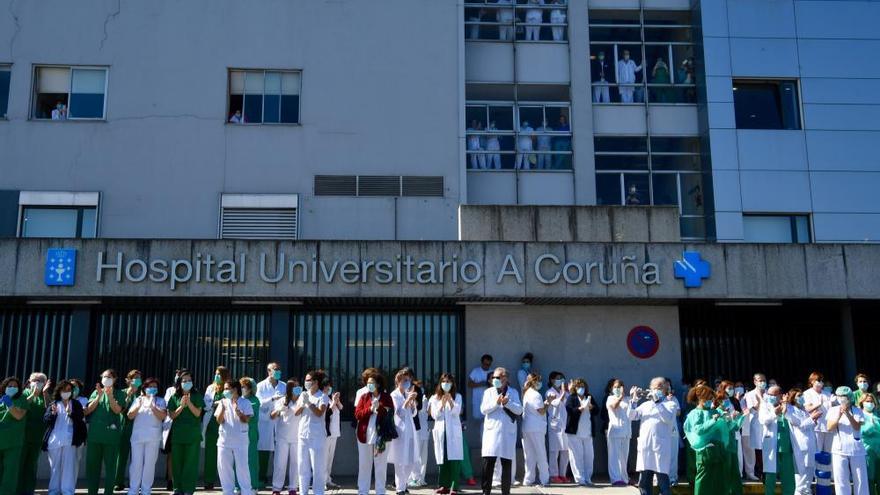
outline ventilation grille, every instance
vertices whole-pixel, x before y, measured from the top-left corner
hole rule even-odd
[[[444,197],[444,178],[440,176],[385,176],[321,175],[315,177],[314,186],[315,196],[360,196],[364,197],[377,196],[385,196]]]
[[[282,239],[295,240],[297,236],[297,208],[222,208],[221,238],[226,239]]]

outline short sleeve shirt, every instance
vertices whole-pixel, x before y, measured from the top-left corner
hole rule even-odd
[[[201,420],[200,417],[193,414],[189,407],[185,407],[177,417],[173,419],[171,433],[171,443],[185,443],[202,442]],[[168,403],[168,407],[169,411],[175,411],[180,408],[183,396],[172,395]],[[192,405],[204,411],[204,400],[199,394],[190,394],[190,400]]]
[[[98,399],[98,404],[91,414],[88,416],[89,420],[88,441],[94,443],[117,443],[120,441],[122,432],[124,407],[126,399],[125,393],[120,390],[114,390],[113,395],[118,405],[123,408],[119,414],[112,412],[108,394],[102,394],[99,400],[97,391],[93,392],[89,399],[89,403]]]

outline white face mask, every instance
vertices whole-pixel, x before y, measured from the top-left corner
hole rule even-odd
[[[71,398],[72,393],[68,391],[64,391],[66,392],[61,392],[61,394],[60,395],[63,400],[67,400]]]
[[[113,378],[109,377],[103,377],[101,381],[102,386],[106,388],[107,387],[112,387],[115,381]]]

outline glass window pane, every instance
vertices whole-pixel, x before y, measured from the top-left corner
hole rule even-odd
[[[780,84],[780,92],[781,110],[784,128],[787,129],[800,129],[799,108],[798,102],[797,87],[796,83],[792,81],[787,81]]]
[[[676,84],[683,84],[692,85],[696,82],[694,73],[693,54],[693,47],[689,45],[672,45],[672,62],[669,67],[674,70],[673,74],[673,82]]]
[[[628,42],[637,42],[641,40],[640,27],[618,26],[597,26],[591,25],[589,29],[590,37],[590,41],[605,41]]]
[[[104,118],[104,98],[106,71],[91,69],[74,69],[72,75],[72,91],[70,97],[69,118]]]
[[[230,94],[244,94],[245,77],[245,73],[242,71],[230,71]]]
[[[282,72],[282,82],[281,86],[283,95],[300,95],[301,87],[301,73],[297,72]]]
[[[651,149],[653,153],[663,152],[670,153],[700,153],[700,140],[696,137],[651,137]]]
[[[792,243],[792,231],[791,218],[787,216],[743,215],[743,222],[744,238],[746,242],[769,243]]]
[[[285,94],[281,96],[281,123],[299,123],[300,121],[299,117],[300,97],[299,95],[289,95]]]
[[[598,9],[600,10],[589,10],[589,24],[605,24],[628,25],[633,25],[638,26],[640,22],[640,13],[638,9],[616,10]]]
[[[678,193],[677,174],[652,174],[653,192],[653,204],[663,206],[678,206]]]
[[[648,174],[624,174],[625,205],[640,206],[650,205],[649,186],[648,184],[649,178]]]
[[[699,155],[664,155],[652,154],[652,170],[680,171],[699,171],[701,162]]]
[[[263,119],[264,123],[276,123],[280,122],[280,96],[276,94],[266,94],[263,99],[264,111],[264,115]]]
[[[246,94],[244,97],[245,116],[245,121],[249,123],[262,123],[262,94]]]
[[[620,174],[596,174],[597,196],[597,205],[622,205],[621,194]]]
[[[467,129],[475,129],[479,126],[483,126],[485,129],[487,116],[487,110],[486,106],[480,105],[466,105],[465,120],[465,125]]]
[[[547,121],[548,127],[557,132],[570,132],[569,120],[569,115],[570,111],[568,107],[559,107],[549,106],[544,108],[544,114]]]
[[[543,120],[543,107],[537,106],[519,106],[519,123],[521,127],[529,127],[534,128],[540,126]]]
[[[97,223],[96,218],[96,209],[92,208],[88,208],[82,210],[82,217],[81,238],[95,238],[96,236]]]
[[[680,231],[682,239],[706,239],[706,226],[705,217],[680,217]]]
[[[22,226],[22,237],[49,237],[72,238],[76,237],[77,225],[77,209],[53,208],[25,208]]]
[[[262,94],[264,89],[264,73],[261,71],[247,71],[245,77],[245,85],[244,90],[246,94]]]
[[[596,155],[595,160],[597,170],[648,170],[647,155]]]
[[[810,243],[810,235],[808,217],[806,216],[795,216],[795,226],[797,237],[797,243]]]
[[[4,68],[0,68],[0,118],[7,119],[8,107],[8,100],[10,84],[10,70]]]
[[[647,153],[647,141],[646,137],[595,137],[594,142],[595,152],[642,152]]]
[[[704,194],[701,174],[680,174],[682,211],[683,215],[704,215]]]
[[[736,122],[737,128],[750,129],[800,129],[799,107],[796,84],[792,81],[780,82],[765,82],[739,81],[735,80],[733,85]]]
[[[38,69],[38,93],[70,93],[70,71],[68,68],[42,67]]]
[[[74,69],[72,76],[72,93],[104,94],[105,88],[106,71],[102,69]]]
[[[514,127],[513,110],[512,106],[489,106],[489,117],[490,125],[494,124],[495,128],[499,130],[508,130],[512,131]]]
[[[683,42],[685,43],[693,41],[692,35],[692,31],[690,27],[649,27],[645,26],[645,42]]]
[[[281,93],[281,74],[278,72],[266,72],[264,80],[264,93],[266,94],[277,95]]]

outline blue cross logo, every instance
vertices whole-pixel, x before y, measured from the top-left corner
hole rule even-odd
[[[700,254],[695,251],[684,251],[681,260],[674,261],[674,274],[675,278],[684,279],[685,288],[694,288],[701,287],[704,279],[710,278],[711,274],[711,266],[709,262],[702,259]]]
[[[49,286],[73,286],[75,282],[76,264],[76,249],[56,248],[52,249],[48,249],[47,253],[44,277],[45,284]]]

